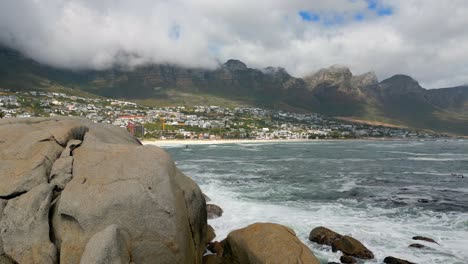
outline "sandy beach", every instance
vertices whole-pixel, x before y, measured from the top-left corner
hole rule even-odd
[[[251,140],[247,139],[243,140],[234,140],[223,139],[219,140],[166,140],[142,141],[142,144],[147,145],[165,146],[170,145],[203,145],[226,144],[237,144],[260,143],[277,143],[288,142],[286,143],[295,142],[306,142],[315,141],[317,140],[299,139],[284,140],[279,139],[273,140]]]

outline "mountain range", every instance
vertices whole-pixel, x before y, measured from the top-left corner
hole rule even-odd
[[[191,69],[169,64],[148,65],[130,69],[119,67],[101,71],[93,70],[70,70],[54,68],[34,61],[11,49],[2,47],[0,51],[0,88],[15,90],[42,89],[74,89],[101,96],[116,98],[123,98],[145,103],[187,104],[208,103],[250,105],[301,112],[311,111],[352,121],[385,124],[430,130],[458,135],[468,135],[468,86],[434,89],[425,89],[412,77],[399,74],[379,82],[376,75],[372,72],[355,76],[347,67],[335,65],[301,78],[292,77],[284,68],[270,67],[262,69],[249,68],[240,60],[230,60],[213,70],[203,69]]]

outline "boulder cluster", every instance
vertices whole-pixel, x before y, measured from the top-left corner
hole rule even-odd
[[[234,264],[265,263],[274,264],[295,263],[320,264],[318,260],[310,249],[298,238],[293,230],[285,226],[271,223],[256,223],[232,232],[222,241],[213,241],[216,237],[215,230],[207,224],[207,220],[223,216],[223,209],[217,205],[205,203],[211,200],[202,193],[197,184],[179,170],[166,152],[155,146],[144,146],[124,129],[110,125],[96,124],[87,119],[61,118],[5,119],[0,122],[0,264],[28,263],[39,264],[108,264],[153,263]],[[355,238],[337,233],[324,227],[317,227],[311,231],[309,239],[315,243],[330,246],[334,252],[342,251],[341,263],[356,263],[374,258],[374,254]],[[393,257],[386,257],[384,263],[412,263]],[[436,243],[433,239],[417,236],[412,239]],[[420,244],[411,244],[412,248],[425,248]]]
[[[101,263],[201,263],[205,247],[207,220],[205,200],[198,186],[176,168],[169,155],[157,147],[143,145],[123,129],[111,125],[95,124],[87,120],[70,118],[43,118],[39,119],[9,119],[0,121],[0,263],[80,263],[84,264]]]
[[[204,263],[319,263],[310,249],[299,240],[292,229],[276,224],[259,223],[231,232],[223,242],[211,242],[216,236],[212,227],[207,224],[207,219],[222,216],[223,211],[219,206],[205,203],[207,199],[194,181],[178,170],[168,154],[156,146],[144,146],[124,129],[109,125],[95,124],[87,119],[61,118],[5,119],[0,122],[0,264],[26,263],[47,264],[165,263],[169,264]]]

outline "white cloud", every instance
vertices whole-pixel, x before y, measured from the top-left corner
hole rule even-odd
[[[369,10],[367,0],[326,0],[321,1],[277,0],[260,0],[256,1],[240,0],[158,0],[136,0],[132,1],[116,0],[6,0],[0,2],[0,42],[20,50],[38,61],[60,67],[102,69],[117,64],[137,65],[144,63],[171,63],[192,67],[216,67],[219,63],[231,58],[241,59],[251,67],[282,66],[295,76],[302,76],[333,64],[343,64],[348,66],[356,73],[374,70],[381,80],[399,72],[410,75],[427,87],[441,87],[468,83],[468,2],[464,0],[440,1],[407,0],[379,1],[378,7],[392,8],[393,14],[389,16],[378,16],[376,10]],[[320,21],[303,21],[297,13],[302,10],[320,15]],[[361,22],[354,19],[358,15],[365,18]]]

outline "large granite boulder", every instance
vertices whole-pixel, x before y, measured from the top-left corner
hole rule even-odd
[[[130,262],[130,258],[127,245],[125,235],[121,232],[116,225],[111,225],[99,233],[98,233],[93,236],[86,245],[85,250],[81,258],[80,264],[121,264]]]
[[[144,146],[124,129],[109,125],[95,124],[88,120],[73,118],[35,118],[31,119],[6,119],[0,121],[0,195],[0,207],[6,207],[0,215],[0,256],[19,263],[155,263],[201,263],[205,246],[207,230],[205,200],[197,185],[177,169],[167,153],[155,146]]]
[[[52,199],[54,186],[45,183],[35,187],[28,192],[16,198],[9,200],[3,212],[0,222],[0,237],[3,242],[3,252],[18,263],[57,263],[57,251],[55,245],[50,241],[49,230],[48,216],[51,199]]]
[[[294,231],[282,225],[269,223],[256,223],[244,228],[231,232],[223,242],[224,246],[223,259],[223,263],[248,264],[277,264],[299,263],[318,264],[320,263],[308,247],[301,242],[296,236]]]

